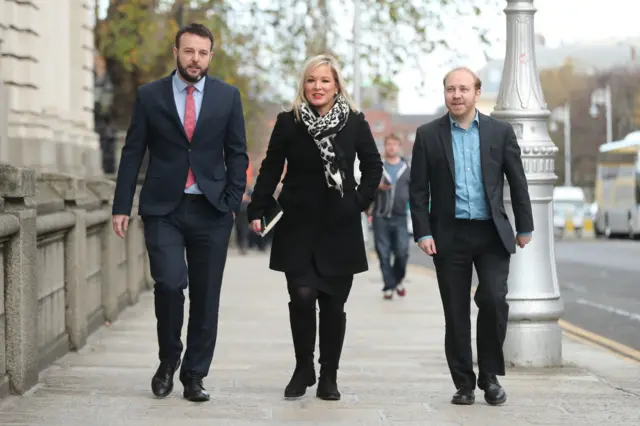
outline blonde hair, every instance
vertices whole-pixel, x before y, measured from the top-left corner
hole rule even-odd
[[[300,78],[295,97],[289,110],[294,112],[295,117],[298,122],[300,119],[300,110],[303,104],[309,104],[305,96],[305,81],[309,73],[314,69],[323,65],[328,65],[331,69],[337,88],[337,93],[342,95],[349,105],[352,111],[358,111],[356,104],[349,95],[346,90],[346,85],[341,74],[339,65],[336,59],[329,55],[318,55],[311,58],[305,63],[302,74]]]
[[[446,73],[443,79],[443,86],[447,87],[446,86],[447,81],[450,76],[454,73],[458,71],[464,71],[470,74],[474,80],[474,86],[475,90],[481,90],[482,82],[478,75],[472,70],[468,67],[464,66],[460,66],[453,69]]]

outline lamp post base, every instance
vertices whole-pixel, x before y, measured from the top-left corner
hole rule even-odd
[[[524,322],[509,322],[506,339],[503,348],[506,367],[555,367],[562,366],[562,330],[557,321],[541,322],[538,321],[534,322],[522,321]]]

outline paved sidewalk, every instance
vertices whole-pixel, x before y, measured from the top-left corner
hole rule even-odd
[[[0,425],[88,426],[197,425],[383,425],[486,426],[555,425],[640,425],[640,365],[598,348],[566,338],[564,349],[567,366],[560,369],[528,370],[510,370],[502,381],[510,400],[502,407],[489,407],[478,392],[475,406],[461,407],[449,404],[453,389],[443,353],[443,319],[437,287],[432,276],[418,269],[410,269],[405,300],[382,301],[380,292],[381,282],[375,260],[371,260],[371,271],[357,276],[347,309],[348,327],[339,378],[343,399],[338,402],[326,402],[315,399],[315,386],[299,401],[284,401],[283,390],[295,365],[288,322],[286,290],[282,274],[267,270],[267,255],[242,257],[233,255],[229,258],[223,291],[219,340],[210,375],[204,380],[213,400],[202,404],[189,403],[181,398],[182,388],[178,383],[170,397],[162,400],[153,398],[150,389],[150,379],[156,367],[155,321],[151,293],[143,294],[140,304],[125,311],[115,323],[98,331],[80,352],[69,354],[43,373],[40,385],[23,397],[11,397],[0,403]]]

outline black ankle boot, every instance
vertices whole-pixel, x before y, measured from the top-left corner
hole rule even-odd
[[[306,392],[307,387],[313,386],[316,382],[316,376],[314,366],[314,353],[316,337],[316,315],[314,307],[308,308],[295,308],[289,303],[290,322],[296,359],[296,366],[290,381],[286,387],[284,393],[285,398],[295,398],[303,396]]]
[[[320,363],[321,367],[316,396],[320,399],[334,401],[340,400],[341,396],[337,384],[337,373],[343,345],[346,326],[346,314],[344,313],[338,316],[332,315],[327,315],[320,312]]]

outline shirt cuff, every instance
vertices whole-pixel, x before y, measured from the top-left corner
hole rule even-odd
[[[532,232],[518,232],[517,235],[520,236],[531,236],[532,234]]]
[[[434,238],[430,235],[426,235],[428,236],[424,236],[418,239],[418,242],[420,242],[426,239],[430,239]]]

